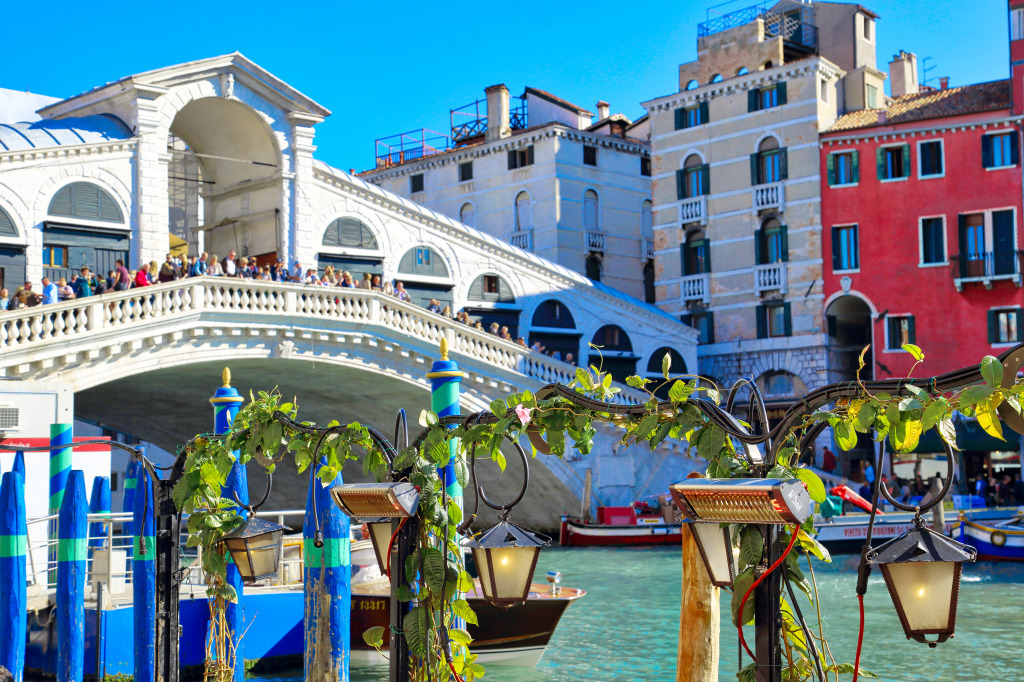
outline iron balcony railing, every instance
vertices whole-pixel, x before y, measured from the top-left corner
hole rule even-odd
[[[807,3],[791,0],[789,2],[771,3],[764,1],[720,15],[712,16],[713,8],[707,9],[707,20],[698,24],[698,39],[751,23],[758,19],[763,20],[767,37],[781,36],[785,42],[816,50],[818,43],[818,31],[813,22],[813,7]]]
[[[957,291],[961,291],[963,283],[982,282],[986,288],[991,288],[993,280],[1013,280],[1018,287],[1022,285],[1020,257],[1024,255],[1024,251],[988,251],[975,254],[959,254],[951,257],[952,267],[952,273]]]
[[[484,135],[487,129],[489,111],[488,113],[485,98],[450,110],[451,139],[456,144]],[[523,98],[513,97],[510,101],[509,124],[510,130],[525,130],[528,126],[528,113],[527,100]]]
[[[440,153],[451,149],[451,142],[448,136],[426,129],[420,129],[377,139],[375,143],[375,151],[376,165],[378,169],[387,168],[420,158]]]

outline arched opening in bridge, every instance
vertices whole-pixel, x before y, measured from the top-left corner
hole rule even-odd
[[[485,329],[490,329],[492,324],[497,324],[501,327],[507,327],[512,338],[519,337],[519,317],[521,310],[515,305],[516,299],[508,282],[497,273],[485,273],[474,279],[469,288],[465,309],[472,323],[480,322]]]
[[[351,217],[342,217],[331,222],[325,230],[317,265],[321,276],[329,265],[336,273],[349,272],[354,282],[358,285],[365,274],[376,275],[383,275],[383,257],[376,237],[371,229],[359,219]]]
[[[873,357],[872,330],[872,315],[868,304],[858,296],[844,295],[831,302],[825,311],[829,341],[828,360],[829,383],[856,380],[860,353],[867,346],[871,345],[864,357],[865,367],[860,373],[860,379],[875,379],[875,367]]]
[[[130,230],[126,223],[124,212],[112,194],[95,183],[79,181],[62,186],[51,199],[43,227],[43,275],[55,282],[64,277],[68,282],[84,266],[102,278],[115,268],[115,260],[122,259],[127,266],[130,243]]]
[[[565,305],[556,299],[548,299],[538,306],[532,318],[529,342],[531,346],[536,343],[545,348],[544,352],[555,354],[560,359],[578,364],[580,360],[579,355],[579,341],[582,334],[577,331],[573,315]]]
[[[425,308],[429,306],[431,300],[437,300],[441,309],[452,306],[453,300],[452,290],[453,286],[449,268],[440,254],[434,249],[425,245],[419,245],[407,251],[400,260],[396,285],[400,281],[408,293],[412,303]]]
[[[674,376],[689,373],[685,360],[678,351],[670,347],[662,347],[655,351],[651,356],[647,364],[645,377],[651,381],[645,388],[654,392],[659,399],[667,399],[669,390],[673,382],[665,380],[662,368],[666,353],[670,358],[670,375]]]
[[[604,371],[610,373],[616,381],[624,382],[627,377],[636,373],[636,365],[638,358],[633,352],[632,344],[624,329],[616,325],[605,325],[598,330],[591,341],[599,350],[591,349],[588,364],[600,367]]]
[[[168,193],[169,227],[171,234],[187,242],[190,253],[206,251],[223,259],[232,250],[239,256],[256,256],[260,265],[273,263],[280,249],[281,212],[284,193],[280,151],[269,125],[255,110],[238,101],[216,97],[193,100],[177,113],[170,127],[168,150],[171,160],[168,166]]]

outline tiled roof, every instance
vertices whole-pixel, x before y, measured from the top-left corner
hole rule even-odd
[[[950,117],[1009,108],[1011,103],[1011,89],[1009,80],[1001,80],[941,90],[931,90],[891,99],[886,110],[867,109],[849,113],[839,117],[826,133],[884,125],[891,125],[930,119]],[[879,121],[879,113],[885,111],[885,121]]]

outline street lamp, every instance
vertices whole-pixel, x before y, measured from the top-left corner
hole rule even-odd
[[[382,575],[390,575],[390,565],[389,560],[391,540],[393,536],[392,520],[389,518],[381,518],[375,521],[371,521],[367,522],[367,526],[373,548],[379,569]]]
[[[712,584],[718,587],[731,587],[735,576],[735,564],[730,529],[728,524],[693,522],[690,526],[703,561],[710,577]]]
[[[243,582],[251,584],[277,573],[281,557],[284,531],[289,529],[285,526],[260,519],[251,514],[241,526],[223,536],[217,543],[225,546],[238,570]]]
[[[868,564],[879,565],[907,638],[934,646],[953,636],[962,563],[975,560],[976,552],[974,548],[952,540],[924,527],[919,515],[915,520],[916,527],[870,551],[867,556]],[[938,635],[935,641],[926,640],[925,635]]]
[[[472,550],[485,599],[494,605],[508,608],[527,602],[540,548],[551,542],[508,521],[506,512],[498,523],[467,543]]]

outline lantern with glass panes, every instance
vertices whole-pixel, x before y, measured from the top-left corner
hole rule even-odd
[[[251,584],[274,575],[278,572],[281,559],[284,533],[289,527],[258,518],[255,513],[268,497],[271,489],[272,474],[267,473],[267,490],[258,504],[249,506],[242,503],[235,493],[235,501],[248,512],[242,525],[222,536],[218,542],[226,548],[239,572],[242,582]]]

